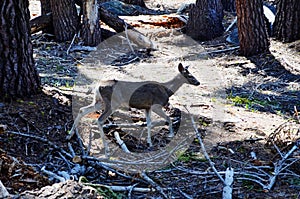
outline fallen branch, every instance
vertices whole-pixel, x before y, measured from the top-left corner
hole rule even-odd
[[[288,167],[283,165],[287,159],[295,150],[299,149],[300,144],[300,140],[297,140],[295,144],[278,162],[274,164],[275,166],[274,170],[274,174],[269,180],[269,184],[263,187],[265,191],[266,190],[269,191],[274,185],[276,181],[277,176],[285,169]],[[294,164],[292,163],[297,162],[295,161],[291,163]],[[291,164],[287,165],[290,166],[291,166]],[[299,160],[298,158],[297,161]]]
[[[224,179],[219,173],[215,167],[213,162],[211,160],[207,152],[200,134],[196,125],[193,117],[192,116],[191,114],[190,116],[195,133],[196,131],[196,136],[198,140],[201,147],[201,149],[205,157],[208,161],[212,169],[217,176],[222,182],[225,186],[225,181]],[[185,107],[185,108],[188,112],[190,115],[190,113],[186,106]]]
[[[79,182],[86,186],[90,186],[96,188],[100,187],[100,188],[102,187],[110,189],[113,191],[119,191],[117,192],[124,191],[133,191],[145,193],[151,192],[155,192],[156,190],[152,188],[143,188],[135,187],[135,185],[125,186],[119,186],[107,185],[101,184],[87,183]]]
[[[45,138],[40,137],[35,135],[32,135],[24,133],[11,131],[6,131],[6,133],[17,135],[24,137],[31,138],[45,143],[49,145],[55,149],[59,151],[63,154],[70,158],[72,158],[72,155],[67,152],[59,146],[55,145],[54,143],[50,141]]]
[[[30,21],[30,25],[31,31],[30,29],[31,34],[33,34],[43,30],[48,27],[51,26],[52,18],[52,13],[47,13],[46,15],[42,15],[31,20]]]
[[[141,175],[141,177],[155,188],[164,198],[168,198],[169,197],[165,194],[163,189],[149,177],[147,175],[145,172],[142,172]]]

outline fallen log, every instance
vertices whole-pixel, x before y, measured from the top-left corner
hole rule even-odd
[[[100,13],[100,20],[104,22],[107,25],[112,28],[118,33],[125,31],[125,28],[127,24],[127,29],[133,29],[133,27],[125,22],[124,20],[120,18],[116,15],[109,12],[102,7],[101,6],[99,7]]]
[[[144,47],[145,48],[154,48],[152,42],[145,36],[141,33],[135,30],[134,29],[131,25],[127,23],[116,15],[109,12],[102,7],[100,5],[99,10],[100,16],[100,20],[116,31],[118,33],[120,33],[125,31],[128,36],[133,42],[138,44]],[[52,22],[52,15],[53,14],[49,13],[47,15],[43,15],[36,18],[30,21],[31,30],[31,34],[35,33],[44,29],[50,26]]]
[[[104,8],[100,7],[99,9],[100,13],[100,17],[101,21],[102,21],[117,32],[118,33],[125,31],[125,24],[127,25],[127,29],[132,29],[134,28],[116,15],[110,13],[106,10]],[[31,20],[30,23],[31,30],[31,34],[38,32],[50,26],[52,22],[52,13],[47,13],[46,15],[42,15]]]
[[[31,20],[30,21],[30,25],[31,31],[30,29],[31,34],[33,34],[43,30],[51,26],[52,22],[52,14],[50,13],[45,14],[47,15],[42,15]]]

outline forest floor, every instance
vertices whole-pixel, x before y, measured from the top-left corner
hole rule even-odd
[[[197,127],[203,134],[206,149],[219,171],[225,171],[227,167],[233,167],[237,173],[233,185],[233,198],[300,198],[300,176],[299,149],[290,156],[286,162],[280,162],[282,155],[288,152],[299,138],[300,130],[298,110],[300,106],[300,41],[286,44],[271,39],[270,53],[247,58],[240,56],[237,47],[226,42],[226,35],[208,42],[198,42],[186,37],[178,30],[139,22],[142,20],[147,21],[156,20],[153,16],[123,17],[157,44],[157,49],[148,53],[141,50],[139,61],[117,67],[116,64],[127,62],[130,56],[127,43],[127,52],[122,50],[123,46],[114,39],[107,40],[111,48],[119,49],[109,55],[101,50],[101,45],[93,52],[75,52],[67,53],[70,43],[58,43],[51,40],[48,35],[38,33],[33,36],[34,56],[42,83],[42,92],[34,97],[10,102],[0,102],[0,179],[9,192],[17,195],[22,192],[51,185],[56,181],[43,172],[44,168],[55,173],[64,169],[64,151],[70,151],[70,144],[77,153],[80,147],[76,139],[65,140],[79,108],[91,100],[82,99],[82,92],[87,92],[92,80],[115,78],[131,81],[153,80],[162,82],[175,77],[178,62],[191,66],[189,70],[202,84],[198,87],[184,85],[170,101],[173,107],[183,112],[187,106],[196,121]],[[164,169],[159,169],[148,174],[171,198],[213,198],[221,196],[223,184],[211,173],[211,169],[202,152],[195,135],[186,152],[178,155],[178,160]],[[90,180],[89,176],[98,174],[95,170],[86,175],[87,179],[94,183],[112,183],[131,185],[128,179],[121,181],[113,174],[99,174],[103,178]],[[157,1],[146,1],[149,8],[176,10],[184,1],[179,0],[169,1]],[[274,186],[268,191],[261,186],[270,184],[270,178],[275,175],[274,167],[281,165],[291,164],[276,179]],[[136,193],[133,190],[132,198],[158,198],[162,196],[158,192]],[[117,194],[101,190],[108,197],[128,197],[128,191]],[[131,180],[140,186],[147,188],[147,183]],[[104,66],[96,69],[89,66],[98,65]],[[231,21],[224,21],[225,29]],[[88,85],[81,86],[81,82],[87,81]],[[229,12],[226,19],[233,19]],[[138,116],[141,121],[143,117],[138,111]],[[248,176],[240,175],[244,172],[248,172]],[[113,60],[116,66],[110,66]],[[252,176],[254,181],[249,180]]]

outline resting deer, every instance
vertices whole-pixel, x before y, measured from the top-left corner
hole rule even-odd
[[[180,74],[176,75],[172,80],[162,83],[152,81],[138,82],[132,82],[113,80],[103,81],[95,88],[95,92],[93,102],[89,105],[81,108],[74,122],[73,126],[67,139],[70,139],[74,133],[77,126],[80,120],[84,115],[101,110],[101,100],[104,105],[104,110],[98,119],[98,124],[106,155],[108,154],[108,147],[104,136],[103,127],[104,123],[112,113],[122,106],[140,109],[145,109],[146,114],[147,132],[147,143],[152,147],[151,134],[151,110],[165,119],[169,125],[169,133],[168,137],[173,137],[174,135],[171,118],[166,115],[162,109],[162,107],[167,105],[170,97],[185,83],[197,86],[201,83],[188,71],[188,67],[184,67],[181,63],[177,66]]]

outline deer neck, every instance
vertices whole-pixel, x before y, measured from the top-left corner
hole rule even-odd
[[[167,90],[167,91],[169,95],[170,96],[174,94],[185,82],[186,84],[186,79],[180,74],[179,74],[176,76],[171,80],[162,84]]]

